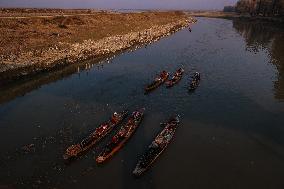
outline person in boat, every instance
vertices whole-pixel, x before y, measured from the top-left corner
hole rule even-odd
[[[166,77],[167,73],[165,70],[161,72],[163,73],[160,74],[161,79],[162,78]]]
[[[161,76],[157,77],[155,79],[156,83],[157,82],[161,80]]]
[[[178,77],[180,74],[181,73],[177,72],[174,74],[174,77]]]
[[[108,125],[109,124],[105,123],[100,127],[98,128],[96,133],[99,135],[101,135],[103,131],[107,129]]]
[[[123,128],[119,130],[118,135],[119,136],[121,137],[125,135],[126,131],[127,130]]]
[[[140,112],[134,112],[133,115],[134,119],[135,119],[139,118],[140,114]]]
[[[180,74],[181,72],[182,74],[183,69],[181,68],[179,68],[177,72]]]
[[[111,118],[111,122],[114,123],[116,123],[118,120],[119,116],[117,112],[114,112],[114,113]]]
[[[190,85],[191,88],[193,89],[197,87],[197,80],[195,79],[193,79]]]
[[[168,133],[165,137],[165,138],[167,142],[170,141],[170,140],[172,137],[170,133]]]
[[[162,71],[160,75],[157,77],[155,79],[156,82],[161,81],[165,76],[166,78],[167,72],[166,71]]]
[[[172,130],[176,127],[177,123],[171,123],[171,124],[168,129],[171,130]]]
[[[194,77],[195,79],[200,80],[200,73],[196,72],[195,71]]]

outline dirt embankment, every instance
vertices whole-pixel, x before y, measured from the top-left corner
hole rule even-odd
[[[105,12],[87,11],[77,10],[73,13],[71,10],[45,11],[40,15],[39,11],[33,12],[21,11],[15,14],[16,10],[12,10],[8,13],[2,9],[0,19],[0,37],[0,81],[10,80],[20,77],[24,75],[28,75],[51,69],[55,67],[73,63],[95,57],[108,55],[132,47],[132,46],[151,42],[187,26],[194,21],[182,12],[152,12],[130,13]]]

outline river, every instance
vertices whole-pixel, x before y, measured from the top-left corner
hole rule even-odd
[[[192,32],[185,29],[159,41],[132,52],[126,52],[107,61],[87,63],[56,74],[48,74],[26,81],[14,84],[5,91],[0,92],[0,188],[113,188],[117,189],[138,188],[226,188],[284,188],[284,160],[284,29],[268,23],[208,18],[198,18],[198,22],[191,26]],[[110,161],[98,167],[94,158],[114,133],[114,131],[90,152],[68,165],[63,162],[62,155],[67,147],[83,138],[101,123],[107,120],[113,112],[125,109],[132,111],[142,107],[146,107],[145,116],[142,123],[127,144]],[[138,159],[161,129],[159,124],[175,114],[181,115],[181,123],[172,142],[147,173],[140,178],[134,178],[131,173]],[[144,87],[162,70],[173,72],[180,67],[185,68],[185,75],[179,84],[170,89],[162,86],[148,95],[144,95]],[[193,93],[187,93],[189,77],[196,71],[201,72],[201,82],[199,88]]]

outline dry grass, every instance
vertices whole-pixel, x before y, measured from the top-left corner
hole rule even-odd
[[[79,11],[74,11],[68,10],[67,13],[60,10],[54,11],[46,16],[46,12],[41,16],[38,10],[35,14],[34,12],[24,13],[25,17],[20,17],[23,13],[17,15],[17,9],[9,12],[10,17],[6,18],[7,14],[0,10],[0,56],[4,57],[7,56],[16,55],[21,52],[25,52],[29,51],[38,52],[47,48],[57,46],[59,49],[64,42],[71,43],[80,42],[86,39],[90,39],[97,40],[108,36],[124,34],[133,31],[137,31],[149,28],[154,25],[162,25],[179,20],[186,16],[181,12],[153,12],[131,13],[98,12],[84,10],[87,14],[83,14]],[[32,14],[32,16],[25,16],[28,14]]]

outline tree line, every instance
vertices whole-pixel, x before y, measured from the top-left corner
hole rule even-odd
[[[248,13],[253,16],[283,16],[284,14],[284,0],[240,0],[236,3],[235,7],[235,11],[241,13]],[[225,12],[225,7],[224,10]]]

